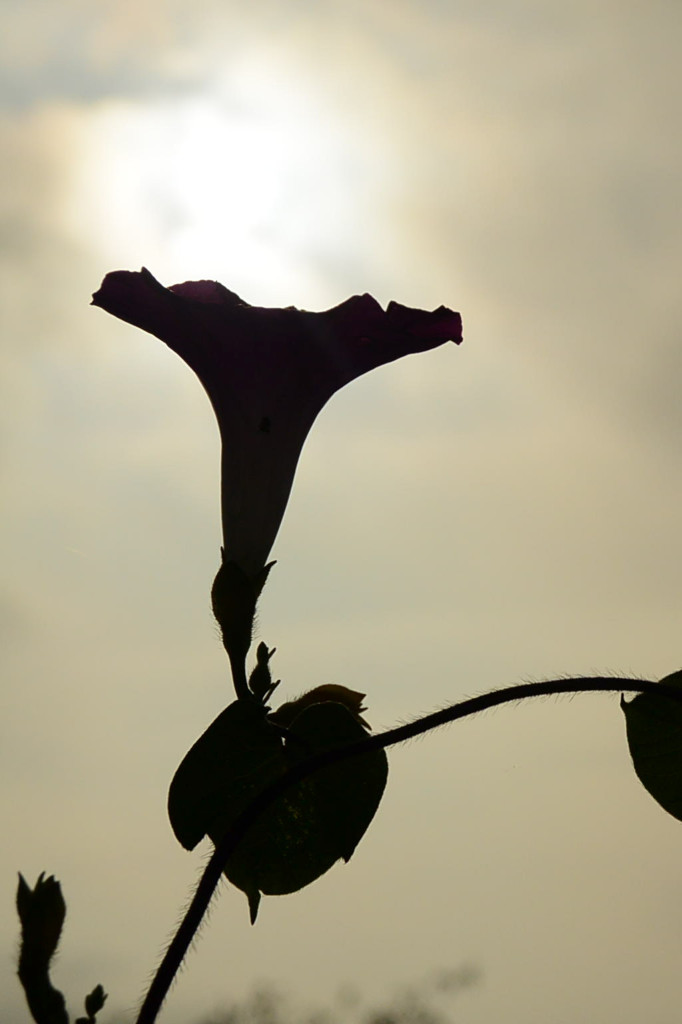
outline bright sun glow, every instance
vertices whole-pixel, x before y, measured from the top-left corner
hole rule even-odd
[[[252,301],[275,304],[314,299],[322,286],[316,279],[316,266],[357,239],[367,214],[363,201],[369,179],[378,171],[376,152],[351,146],[328,113],[317,109],[309,97],[282,89],[282,82],[259,78],[257,90],[250,76],[247,89],[231,87],[160,101],[100,107],[87,130],[75,204],[70,209],[99,252],[112,265],[134,269],[144,262],[166,283],[196,277],[220,278]],[[301,279],[306,279],[308,295],[301,297]]]

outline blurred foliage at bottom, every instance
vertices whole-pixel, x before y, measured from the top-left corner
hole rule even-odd
[[[437,970],[422,982],[404,987],[387,999],[373,1004],[366,1003],[358,992],[349,986],[343,988],[328,1006],[302,1008],[298,1002],[271,986],[263,985],[242,1001],[215,1011],[198,1019],[196,1024],[452,1024],[456,1019],[452,1005],[461,993],[479,984],[482,978],[480,970],[472,965],[462,965],[455,968]]]

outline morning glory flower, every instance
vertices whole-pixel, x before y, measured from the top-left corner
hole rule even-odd
[[[430,313],[391,302],[385,311],[371,295],[353,296],[334,308],[321,312],[251,306],[216,281],[188,282],[165,288],[144,268],[139,272],[120,271],[109,273],[92,299],[94,305],[160,338],[195,371],[212,402],[222,439],[221,496],[223,537],[222,564],[212,588],[213,610],[220,625],[238,696],[245,699],[253,696],[246,681],[245,660],[251,643],[255,606],[270,567],[266,562],[284,514],[301,450],[317,414],[338,389],[369,370],[408,354],[428,350],[449,341],[462,342],[461,316],[442,306]]]
[[[263,570],[283,517],[303,443],[317,415],[335,391],[367,371],[408,354],[428,350],[449,341],[462,341],[461,316],[442,306],[431,313],[390,302],[385,311],[370,295],[355,296],[324,312],[307,312],[290,307],[281,309],[252,306],[215,281],[186,282],[166,289],[145,268],[139,272],[116,271],[106,276],[92,304],[160,338],[195,371],[208,394],[216,414],[222,441],[222,475],[221,498],[225,561],[234,561],[252,581]]]

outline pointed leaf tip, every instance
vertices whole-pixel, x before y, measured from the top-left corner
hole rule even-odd
[[[261,899],[261,895],[258,889],[253,889],[246,893],[249,907],[250,921],[251,925],[255,925],[257,918],[260,903]]]

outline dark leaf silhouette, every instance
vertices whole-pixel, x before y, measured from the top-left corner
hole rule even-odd
[[[621,706],[625,715],[628,744],[636,773],[646,789],[662,807],[677,819],[682,820],[682,701],[643,692],[627,702],[621,697]],[[659,682],[682,690],[682,669],[664,678]]]
[[[215,843],[256,795],[295,764],[319,752],[355,742],[367,735],[359,713],[358,693],[350,692],[349,705],[332,700],[311,703],[305,694],[298,715],[290,711],[295,702],[286,705],[287,728],[270,721],[262,707],[238,700],[226,708],[193,746],[178,769],[170,787],[168,807],[171,823],[178,840],[190,850],[207,834]],[[225,876],[248,896],[251,918],[255,921],[261,894],[283,894],[297,891],[321,876],[339,859],[348,860],[374,816],[386,785],[388,766],[383,749],[323,769],[290,788],[250,829],[226,865]]]
[[[210,830],[216,828],[216,822],[222,817],[232,819],[246,807],[257,793],[282,772],[283,741],[279,733],[268,723],[265,708],[254,701],[237,700],[224,709],[191,748],[179,766],[171,783],[168,799],[169,818],[177,839],[188,850],[193,849]]]

